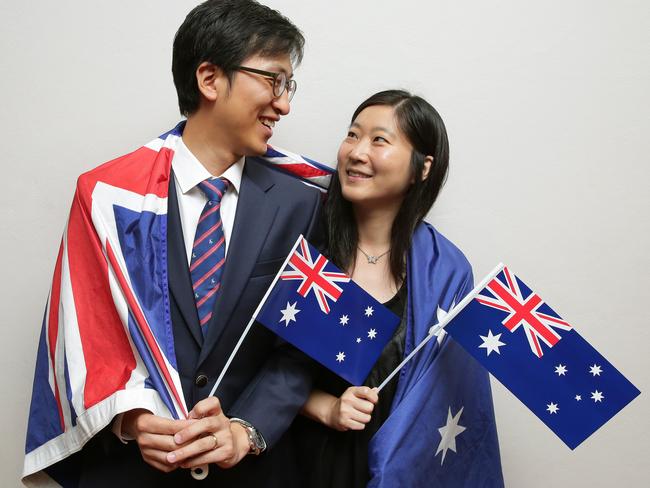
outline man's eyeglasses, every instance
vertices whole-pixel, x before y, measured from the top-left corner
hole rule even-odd
[[[237,69],[239,70],[258,74],[273,80],[273,95],[277,98],[281,97],[286,89],[288,96],[288,100],[291,101],[295,93],[297,86],[295,79],[287,79],[286,73],[282,72],[276,73],[242,66],[238,66]]]

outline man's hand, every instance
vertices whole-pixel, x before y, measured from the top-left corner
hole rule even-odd
[[[179,447],[174,440],[174,434],[192,424],[196,420],[173,420],[157,416],[144,409],[136,409],[124,413],[122,424],[122,432],[132,438],[137,442],[144,461],[160,471],[170,472],[177,468],[177,463],[170,463],[167,459],[168,453]]]
[[[364,430],[365,424],[370,421],[374,406],[378,400],[378,395],[376,390],[365,386],[361,387],[349,387],[340,397],[335,399],[331,406],[327,423],[328,426],[339,431],[354,430]]]
[[[197,403],[189,414],[190,419],[195,419],[192,423],[176,433],[173,438],[175,445],[170,451],[166,458],[167,463],[178,465],[184,468],[189,468],[214,463],[223,468],[230,468],[237,464],[248,452],[249,448],[248,437],[243,427],[231,423],[222,411],[219,401],[216,397],[209,397]]]

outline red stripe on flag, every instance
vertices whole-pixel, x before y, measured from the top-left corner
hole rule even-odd
[[[115,306],[109,284],[108,273],[108,265],[90,217],[90,209],[84,205],[84,201],[89,201],[81,198],[80,193],[90,192],[90,188],[83,188],[87,181],[82,175],[71,211],[68,228],[67,249],[71,286],[74,299],[80,338],[86,367],[86,375],[84,391],[84,406],[89,408],[116,392],[123,389],[136,366],[136,361],[124,328]]]
[[[50,301],[49,315],[47,325],[47,329],[51,369],[53,373],[54,385],[54,393],[60,420],[62,430],[65,430],[65,423],[60,396],[56,373],[56,346],[59,329],[59,314],[61,281],[61,272],[63,252],[63,240],[59,250],[54,272]]]
[[[166,366],[161,352],[145,318],[126,280],[119,267],[119,265],[109,242],[107,240],[106,248],[108,259],[126,299],[130,310],[134,317],[137,325],[143,336],[148,347],[152,354],[157,365],[167,384],[167,387],[174,397],[184,416],[187,417],[187,413],[184,408],[178,392],[175,387],[174,383]]]
[[[326,176],[330,176],[330,173],[312,166],[305,163],[279,163],[278,167],[284,170],[302,177],[307,178]]]

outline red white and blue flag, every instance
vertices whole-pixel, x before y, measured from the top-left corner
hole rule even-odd
[[[445,330],[568,445],[572,450],[615,415],[639,394],[639,390],[583,338],[545,302],[507,267],[500,265],[449,314]]]
[[[174,150],[185,126],[182,121],[177,127],[137,150],[98,167],[80,177],[56,262],[52,286],[46,307],[37,355],[35,376],[27,430],[23,482],[33,485],[43,478],[41,471],[81,449],[90,438],[111,422],[115,415],[134,408],[146,408],[158,415],[170,418],[185,418],[187,411],[177,369],[169,311],[166,253],[167,192]],[[269,147],[271,163],[278,158],[278,150]],[[293,166],[304,170],[302,159]],[[302,171],[301,178],[309,180],[310,175]],[[285,155],[283,160],[287,166],[289,157]]]
[[[361,386],[387,343],[392,337],[400,319],[366,292],[300,236],[259,306],[255,316],[256,320],[352,384]]]

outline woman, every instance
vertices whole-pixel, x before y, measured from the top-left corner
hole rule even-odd
[[[427,334],[431,325],[473,288],[470,264],[456,247],[423,220],[438,195],[447,174],[449,149],[445,127],[437,111],[423,99],[397,89],[375,94],[361,104],[352,116],[352,123],[338,153],[338,176],[331,184],[326,211],[329,242],[326,250],[332,261],[351,275],[353,280],[403,319],[362,387],[352,387],[328,371],[321,371],[309,398],[295,424],[305,484],[313,487],[408,486],[503,486],[488,376],[473,359],[445,335],[429,343],[379,394],[375,388]]]

